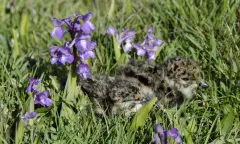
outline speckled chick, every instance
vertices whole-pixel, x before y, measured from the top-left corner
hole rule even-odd
[[[90,76],[87,80],[81,80],[80,84],[83,92],[87,94],[93,103],[93,107],[96,113],[101,114],[106,113],[117,114],[122,113],[126,115],[130,115],[138,111],[142,106],[145,102],[156,96],[158,99],[158,104],[163,104],[169,107],[182,104],[185,98],[188,99],[192,99],[195,94],[198,87],[202,87],[207,88],[208,86],[203,80],[201,76],[201,71],[200,67],[198,63],[190,59],[178,58],[167,59],[169,60],[162,64],[143,62],[145,61],[131,61],[129,64],[121,66],[116,72],[115,76],[100,76],[94,75]]]

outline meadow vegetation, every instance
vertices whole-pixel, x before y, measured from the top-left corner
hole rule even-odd
[[[0,143],[6,144],[11,143],[116,143],[150,143],[154,135],[153,126],[160,123],[164,129],[177,128],[185,144],[230,143],[236,144],[240,142],[240,14],[240,0],[140,0],[136,1],[126,0],[70,0],[66,1],[60,0],[51,1],[47,0],[0,0],[0,20],[1,24],[0,33]],[[69,67],[53,65],[49,62],[51,58],[49,50],[50,46],[63,44],[63,42],[69,38],[65,35],[61,41],[51,37],[51,32],[54,28],[51,22],[52,17],[62,19],[76,13],[85,14],[89,12],[93,13],[91,20],[95,27],[92,33],[92,39],[97,44],[94,50],[96,57],[88,62],[92,73],[103,74],[113,73],[117,66],[114,53],[113,44],[110,38],[104,32],[110,25],[119,31],[123,28],[136,30],[135,44],[141,42],[149,26],[152,26],[155,36],[163,41],[158,55],[155,61],[161,63],[171,57],[188,57],[201,62],[205,80],[210,85],[209,89],[199,90],[195,99],[185,105],[184,112],[179,114],[177,108],[164,110],[153,107],[144,125],[135,130],[131,129],[132,118],[126,117],[120,115],[100,117],[84,109],[89,102],[78,88],[75,100],[70,102],[66,99],[67,93],[65,86],[68,75]],[[29,77],[41,78],[40,90],[49,90],[53,104],[49,107],[34,106],[30,104],[33,100],[32,95],[26,92]],[[30,120],[26,128],[20,117],[29,110],[33,110],[38,114],[35,118]],[[134,51],[130,54],[132,58],[140,59]],[[67,110],[68,116],[64,115],[63,109]]]

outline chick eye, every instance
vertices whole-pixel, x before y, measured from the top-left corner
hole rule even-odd
[[[183,77],[182,80],[187,81],[189,80],[189,77]]]

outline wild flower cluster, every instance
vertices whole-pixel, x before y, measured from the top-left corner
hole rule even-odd
[[[92,16],[91,12],[88,13],[84,15],[76,14],[75,14],[71,17],[66,18],[61,20],[54,18],[52,20],[52,24],[53,24],[55,28],[53,30],[51,34],[52,37],[56,37],[57,39],[61,39],[65,33],[69,33],[72,39],[62,45],[61,47],[55,46],[50,47],[50,55],[52,56],[51,63],[52,64],[58,64],[59,66],[64,65],[66,63],[75,65],[78,64],[76,71],[79,75],[85,79],[87,79],[90,73],[89,67],[88,66],[85,61],[89,59],[90,57],[94,59],[95,55],[93,51],[96,47],[96,43],[91,41],[90,42],[91,37],[90,32],[95,29],[94,25],[89,21]]]
[[[147,56],[147,60],[150,61],[154,60],[156,57],[156,52],[158,51],[159,47],[162,43],[162,40],[155,38],[153,32],[153,28],[151,27],[148,28],[146,36],[144,38],[143,42],[139,44],[132,44],[133,39],[134,40],[136,32],[133,30],[126,31],[124,28],[120,34],[117,34],[117,31],[111,26],[107,28],[106,33],[108,35],[116,36],[115,37],[119,46],[123,43],[124,43],[123,49],[125,53],[126,52],[130,51],[133,48],[135,48],[138,56]]]
[[[27,92],[31,92],[34,98],[34,104],[38,104],[42,106],[47,107],[52,105],[52,101],[49,97],[48,99],[49,95],[49,91],[45,90],[43,92],[39,92],[39,87],[38,89],[37,84],[42,80],[38,79],[35,79],[30,77],[28,80],[29,81],[29,85],[26,91]]]
[[[39,92],[39,87],[37,87],[38,83],[40,83],[41,80],[39,79],[35,79],[31,77],[28,79],[29,85],[27,88],[26,92],[31,92],[34,99],[34,104],[36,104],[40,105],[44,107],[48,107],[52,105],[52,101],[49,97],[49,91],[45,90],[41,92]],[[28,122],[28,119],[34,118],[36,115],[36,113],[34,112],[28,112],[22,116],[19,117],[25,121],[25,126]]]
[[[168,138],[170,137],[175,140],[175,142],[176,144],[180,144],[182,141],[182,140],[178,133],[178,130],[175,128],[168,130],[164,130],[160,124],[156,124],[155,126],[154,133],[155,131],[155,135],[152,141],[153,144],[168,144]]]
[[[108,35],[110,35],[115,36],[119,47],[122,43],[124,43],[124,47],[123,48],[124,52],[127,52],[131,50],[132,46],[131,42],[134,40],[136,32],[133,30],[131,30],[127,31],[126,29],[122,29],[122,31],[119,35],[117,32],[112,26],[111,26],[107,28],[106,33]]]
[[[90,58],[94,58],[96,54],[92,51],[96,48],[96,43],[91,41],[91,31],[95,29],[94,25],[90,21],[91,16],[92,18],[92,13],[90,12],[84,15],[75,14],[71,17],[65,18],[61,20],[54,18],[52,19],[52,23],[55,27],[51,34],[52,37],[56,37],[57,39],[61,39],[65,33],[70,33],[71,40],[67,41],[61,46],[51,46],[50,49],[51,60],[51,64],[64,65],[67,63],[73,65],[77,65],[76,72],[77,74],[85,79],[89,77],[90,73],[90,69],[86,62]],[[135,48],[137,52],[137,55],[142,56],[147,56],[147,61],[151,61],[155,59],[155,55],[160,46],[162,42],[160,39],[154,38],[153,30],[152,27],[149,27],[146,35],[142,43],[138,44],[132,44],[135,37],[136,32],[134,30],[130,30],[122,29],[122,31],[119,35],[117,32],[111,25],[106,31],[106,34],[114,37],[116,41],[117,45],[115,49],[115,54],[117,62],[120,58],[120,54],[119,50],[121,45],[123,45],[123,52],[129,52],[133,48]],[[73,66],[71,70],[75,70],[74,66]]]
[[[88,66],[86,61],[90,58],[94,58],[96,54],[92,51],[96,48],[96,43],[91,41],[91,31],[95,29],[94,25],[90,21],[93,13],[90,12],[84,15],[77,14],[73,14],[73,16],[65,18],[60,20],[56,18],[52,18],[52,23],[54,27],[53,31],[51,32],[51,36],[56,38],[60,40],[67,32],[70,36],[72,38],[61,46],[51,46],[50,49],[51,60],[51,64],[56,64],[59,66],[65,65],[67,63],[72,66],[71,74],[76,73],[85,79],[89,78],[90,72],[89,66]],[[153,61],[156,57],[156,53],[163,42],[159,39],[155,38],[153,32],[153,28],[149,27],[143,41],[139,44],[133,44],[135,37],[136,32],[134,30],[130,30],[122,29],[120,34],[111,26],[106,30],[106,34],[112,36],[115,42],[114,48],[115,52],[116,60],[118,60],[120,56],[119,54],[121,45],[123,47],[123,51],[126,53],[132,50],[134,47],[138,56],[146,56],[148,61]],[[45,90],[39,93],[38,83],[40,83],[40,79],[29,78],[29,85],[26,92],[31,92],[34,99],[34,104],[38,104],[44,107],[52,106],[52,101],[49,97],[49,91]],[[177,144],[181,143],[181,139],[178,133],[177,129],[165,130],[158,124],[155,128],[155,136],[152,142],[156,144],[162,143],[163,144],[167,144],[168,136],[174,138]],[[35,112],[28,112],[19,117],[25,122],[25,125],[27,125],[29,120],[35,117],[37,113]]]
[[[24,121],[24,125],[27,126],[29,122],[29,119],[32,119],[36,117],[37,113],[35,112],[27,112],[23,115],[19,117]]]

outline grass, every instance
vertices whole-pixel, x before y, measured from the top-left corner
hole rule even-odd
[[[153,136],[153,125],[159,123],[166,129],[175,127],[179,129],[183,142],[188,144],[195,143],[199,144],[208,143],[230,143],[237,144],[240,140],[240,50],[240,34],[236,12],[239,8],[240,0],[214,0],[210,1],[196,0],[167,0],[161,1],[155,0],[149,1],[145,0],[137,1],[126,0],[122,1],[117,1],[104,0],[100,1],[90,0],[77,1],[73,0],[65,1],[60,0],[50,1],[17,0],[13,1],[2,0],[0,7],[0,19],[1,23],[0,36],[0,143],[150,143]],[[186,106],[184,114],[178,116],[178,109],[166,110],[153,108],[144,126],[135,131],[131,130],[131,118],[116,116],[98,117],[83,111],[83,102],[79,100],[74,102],[71,107],[74,111],[70,120],[60,116],[61,105],[64,101],[64,85],[58,85],[57,81],[66,81],[68,70],[64,67],[58,67],[50,64],[49,47],[53,45],[61,45],[64,40],[59,41],[50,37],[50,33],[53,28],[51,21],[51,17],[63,18],[76,13],[84,14],[91,10],[94,15],[91,21],[95,25],[96,29],[93,34],[93,40],[97,42],[96,57],[93,61],[92,73],[109,73],[114,71],[115,65],[113,49],[108,37],[103,33],[109,25],[121,30],[121,28],[134,29],[137,33],[136,42],[141,42],[148,26],[153,26],[155,36],[165,41],[156,60],[159,64],[170,57],[188,57],[202,62],[204,77],[211,87],[207,90],[199,90],[196,98]],[[34,120],[33,125],[24,129],[24,133],[19,128],[19,116],[29,109],[28,101],[30,96],[25,91],[27,84],[27,78],[31,76],[43,80],[42,87],[50,91],[51,97],[55,102],[52,108],[35,108],[39,116]],[[16,136],[23,137],[17,140]]]

